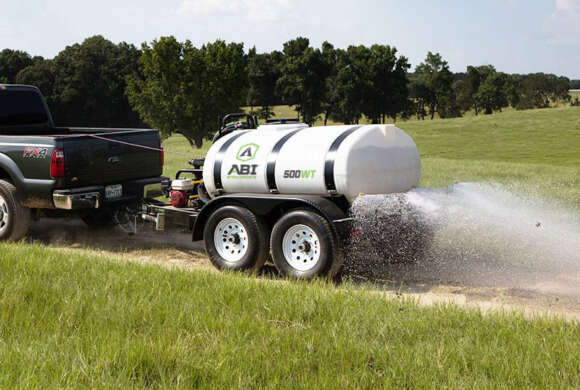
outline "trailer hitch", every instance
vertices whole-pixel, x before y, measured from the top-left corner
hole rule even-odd
[[[163,212],[158,212],[154,213],[142,213],[142,219],[145,221],[151,222],[155,224],[155,230],[158,231],[164,231],[165,229],[165,213]]]

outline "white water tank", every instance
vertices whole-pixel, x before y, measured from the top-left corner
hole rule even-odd
[[[264,193],[330,195],[344,195],[350,203],[361,193],[370,194],[383,194],[409,191],[418,185],[421,173],[421,165],[417,147],[411,137],[393,125],[355,125],[312,127],[303,124],[261,125],[258,129],[236,131],[221,138],[212,145],[206,156],[203,175],[205,186],[211,197],[227,193]]]

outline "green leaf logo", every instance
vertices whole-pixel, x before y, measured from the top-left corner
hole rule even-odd
[[[259,149],[259,145],[258,145],[254,143],[250,143],[248,144],[242,145],[239,149],[237,154],[236,157],[237,160],[244,162],[250,161],[254,159]]]

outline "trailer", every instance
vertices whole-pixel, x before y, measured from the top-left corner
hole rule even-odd
[[[344,261],[342,247],[350,233],[351,219],[349,209],[352,202],[359,194],[381,194],[407,191],[418,184],[420,176],[420,161],[416,145],[408,135],[392,125],[310,127],[295,120],[274,119],[258,127],[256,119],[248,114],[229,114],[224,118],[205,159],[191,159],[192,168],[178,170],[174,178],[162,178],[160,182],[145,186],[143,202],[139,210],[142,220],[154,223],[158,231],[170,226],[179,226],[191,231],[193,241],[203,241],[212,265],[221,270],[257,272],[270,258],[282,276],[301,279],[311,279],[315,277],[332,277],[339,272]],[[169,201],[160,201],[161,196]]]

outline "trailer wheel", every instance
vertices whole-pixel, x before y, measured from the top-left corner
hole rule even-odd
[[[236,206],[224,206],[213,212],[208,219],[204,229],[204,241],[206,250],[213,265],[220,270],[249,271],[258,271],[264,264],[268,257],[268,234],[263,221],[247,209]]]
[[[16,197],[16,188],[10,183],[0,179],[0,241],[16,241],[24,237],[27,233],[30,225],[31,217],[30,209],[23,206],[18,201]]]
[[[311,279],[317,276],[333,277],[340,267],[333,267],[340,259],[337,239],[327,220],[318,214],[307,210],[296,210],[282,217],[275,225],[272,231],[270,247],[271,246],[273,260],[276,267],[282,275],[299,279]]]

